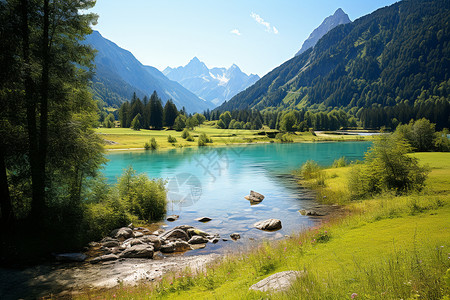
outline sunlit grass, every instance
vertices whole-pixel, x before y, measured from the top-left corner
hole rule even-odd
[[[141,283],[135,287],[121,287],[101,292],[91,292],[83,294],[79,298],[162,299],[259,299],[263,298],[280,299],[349,299],[354,292],[359,299],[441,299],[450,292],[450,288],[445,282],[446,273],[450,266],[448,256],[450,244],[450,185],[445,185],[450,176],[450,162],[448,153],[420,153],[414,154],[431,168],[427,189],[420,194],[397,197],[386,194],[373,199],[348,203],[346,207],[349,217],[332,220],[320,227],[304,231],[291,238],[276,242],[265,242],[249,251],[227,256],[196,274],[188,270],[167,276],[160,283]],[[306,272],[287,293],[268,295],[248,290],[250,286],[271,274],[285,270],[297,270]],[[331,194],[345,193],[345,180],[350,168],[326,169],[325,187]]]
[[[190,142],[181,138],[182,131],[168,130],[150,130],[142,129],[138,131],[127,128],[99,128],[95,131],[103,136],[104,140],[112,141],[118,144],[106,144],[105,149],[143,149],[145,143],[154,137],[161,149],[170,149],[184,147],[193,147],[198,145],[197,140],[201,133],[205,133],[213,139],[213,143],[207,145],[212,146],[221,146],[230,144],[251,143],[259,143],[280,142],[277,139],[269,137],[259,132],[271,130],[248,130],[226,129],[220,129],[215,127],[212,121],[197,127],[190,131],[195,140]],[[355,141],[372,140],[372,137],[346,136],[327,135],[315,136],[308,132],[303,133],[297,132],[297,133],[288,135],[293,139],[293,142],[311,142],[334,141]],[[177,139],[177,143],[169,143],[167,138],[170,135]]]

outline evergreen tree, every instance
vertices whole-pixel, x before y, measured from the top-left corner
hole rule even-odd
[[[120,124],[122,128],[130,128],[131,122],[129,119],[130,111],[130,106],[129,102],[125,102],[120,106],[119,111],[119,118]]]
[[[150,98],[150,104],[151,114],[150,112],[151,117],[150,122],[150,126],[154,129],[155,129],[159,130],[163,128],[163,109],[161,101],[156,92],[157,91],[154,91]]]
[[[172,128],[174,125],[176,117],[177,119],[178,114],[178,110],[177,110],[176,106],[170,98],[166,103],[164,107],[164,125],[170,128]]]

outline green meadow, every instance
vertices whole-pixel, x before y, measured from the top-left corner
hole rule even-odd
[[[346,186],[350,167],[324,169],[324,184],[317,186],[312,180],[300,183],[316,189],[318,198],[328,203],[339,203],[344,212],[333,218],[327,218],[321,226],[300,232],[290,238],[275,242],[266,241],[245,252],[226,256],[200,271],[187,270],[167,275],[160,281],[149,283],[143,282],[133,287],[124,286],[104,291],[87,291],[77,297],[84,299],[106,298],[133,299],[141,298],[154,299],[365,299],[449,299],[450,285],[450,153],[415,153],[421,164],[427,164],[430,169],[426,187],[422,192],[404,196],[385,194],[367,200],[350,201]],[[250,291],[249,287],[269,275],[286,270],[302,270],[303,274],[287,292],[272,294]]]
[[[187,141],[181,137],[183,131],[167,130],[148,130],[142,129],[138,131],[128,128],[99,128],[95,130],[105,140],[115,142],[109,143],[104,147],[109,150],[120,149],[143,149],[145,143],[154,138],[158,144],[159,149],[171,149],[183,147],[194,147],[198,145],[198,138],[202,132],[212,138],[213,143],[208,146],[221,146],[230,144],[251,143],[259,143],[280,142],[280,139],[275,138],[275,134],[270,134],[274,130],[251,130],[223,129],[217,128],[214,121],[203,124],[190,131],[191,135],[194,137],[194,141]],[[366,137],[351,135],[320,134],[320,136],[316,136],[308,132],[298,132],[289,134],[293,142],[347,141],[356,140],[370,140],[374,137]],[[168,142],[168,135],[176,138],[177,142]],[[266,132],[270,135],[265,134]]]

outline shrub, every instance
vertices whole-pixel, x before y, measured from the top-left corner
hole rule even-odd
[[[170,135],[167,137],[168,142],[171,143],[176,143],[177,141],[178,140],[174,137]]]
[[[186,138],[186,141],[193,141],[191,142],[195,141],[194,137],[190,135]]]
[[[388,136],[380,136],[366,154],[365,159],[363,164],[353,167],[350,175],[349,188],[353,198],[360,198],[389,191],[393,191],[397,194],[403,194],[422,190],[424,186],[428,171],[427,168],[419,167],[417,159],[407,155],[411,150],[411,146],[404,140],[395,135]]]
[[[285,134],[283,134],[280,139],[281,142],[284,143],[292,143],[293,141],[292,137],[287,133]]]
[[[301,176],[305,179],[310,179],[317,178],[321,169],[319,165],[314,161],[313,160],[309,160],[303,164],[300,171]]]
[[[183,139],[188,139],[186,138],[190,136],[189,130],[188,132],[188,129],[184,129],[181,136]]]
[[[165,182],[161,179],[150,180],[146,174],[135,175],[137,174],[132,168],[128,168],[118,180],[118,190],[121,200],[129,212],[142,220],[153,221],[161,219],[166,212],[166,206],[167,204]]]
[[[349,163],[347,159],[343,156],[338,159],[334,160],[333,164],[332,165],[333,168],[338,168],[347,166]]]
[[[206,146],[207,143],[211,143],[213,142],[211,138],[209,137],[204,133],[200,134],[200,135],[198,139],[198,146]]]

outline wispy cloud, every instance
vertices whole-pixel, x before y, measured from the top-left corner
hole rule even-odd
[[[265,27],[267,32],[272,32],[270,33],[278,34],[279,32],[276,27],[271,25],[270,23],[266,21],[259,15],[253,12],[252,12],[250,16],[258,23],[264,26]]]
[[[238,29],[234,29],[230,31],[231,34],[235,34],[236,35],[241,36],[241,34],[239,30]]]

